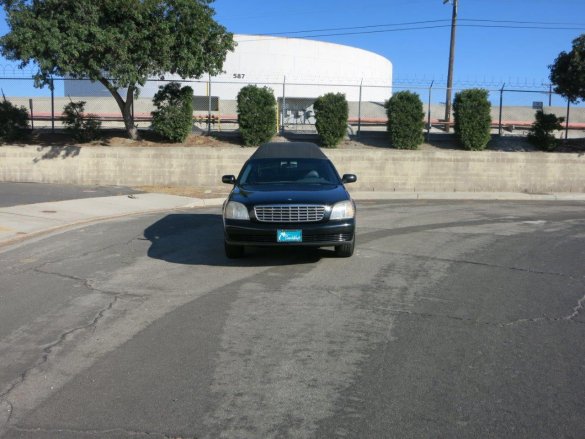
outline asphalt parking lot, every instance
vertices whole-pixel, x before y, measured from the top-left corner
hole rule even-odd
[[[64,231],[0,251],[0,436],[4,438],[218,438],[477,438],[585,437],[585,381],[585,277],[585,212],[583,202],[372,201],[359,203],[358,244],[353,258],[335,259],[330,250],[252,249],[244,260],[227,260],[223,252],[220,209],[189,209],[117,219]]]

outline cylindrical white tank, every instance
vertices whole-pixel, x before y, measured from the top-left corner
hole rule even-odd
[[[359,101],[360,84],[362,84],[362,101],[383,102],[391,96],[392,76],[392,64],[388,59],[369,51],[344,45],[305,39],[247,35],[235,35],[236,49],[228,54],[223,67],[224,73],[211,78],[211,96],[217,96],[221,100],[234,100],[241,87],[248,84],[265,85],[273,89],[276,97],[281,97],[284,93],[287,98],[315,98],[328,92],[344,92],[348,101]],[[65,96],[108,96],[109,92],[100,84],[86,81],[65,81]],[[200,78],[200,82],[186,84],[178,75],[164,75],[164,81],[176,80],[192,87],[196,96],[206,96],[209,92],[208,77]],[[167,83],[153,78],[141,89],[140,96],[144,98],[153,96],[161,85]]]

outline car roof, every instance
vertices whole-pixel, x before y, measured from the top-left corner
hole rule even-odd
[[[321,159],[328,160],[327,156],[322,152],[318,145],[308,142],[270,142],[262,145],[253,153],[250,159],[283,158],[288,158],[292,159],[303,158]]]

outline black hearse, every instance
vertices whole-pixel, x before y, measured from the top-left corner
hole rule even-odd
[[[223,206],[223,218],[226,255],[230,258],[242,257],[245,246],[333,246],[337,255],[341,257],[352,256],[355,245],[355,204],[343,184],[357,181],[354,174],[346,174],[340,177],[332,163],[316,144],[303,142],[269,143],[260,146],[244,165],[238,177],[229,174],[222,177],[223,183],[235,185]]]

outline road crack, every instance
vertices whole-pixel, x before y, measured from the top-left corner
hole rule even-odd
[[[452,320],[460,322],[467,323],[479,326],[491,326],[503,328],[527,324],[532,324],[544,322],[555,323],[568,321],[581,324],[583,323],[572,319],[580,313],[580,311],[584,308],[585,296],[579,300],[574,312],[570,316],[556,317],[545,316],[532,318],[525,318],[507,322],[496,322],[484,321],[476,319],[446,314],[442,314],[426,313],[391,307],[371,306],[364,306],[364,304],[356,300],[351,300],[336,292],[331,290],[326,290],[327,293],[332,295],[345,303],[364,308],[366,307],[372,310],[381,311],[385,311],[391,314],[400,315],[404,315],[428,318]]]
[[[82,283],[85,288],[91,291],[106,295],[118,297],[122,296],[132,298],[142,298],[147,297],[146,295],[134,294],[135,293],[122,292],[103,290],[93,285],[91,280],[75,276],[62,273],[49,271],[39,268],[49,263],[47,263],[33,269],[31,270],[40,274],[56,276],[61,278],[70,280]]]
[[[585,295],[579,299],[576,306],[573,308],[573,312],[569,315],[564,317],[562,319],[574,321],[572,320],[579,315],[584,308],[585,299]]]
[[[65,433],[88,436],[101,437],[104,435],[117,433],[127,435],[130,437],[149,437],[165,439],[197,439],[197,436],[188,436],[157,432],[143,431],[127,430],[123,428],[117,428],[102,430],[84,430],[68,429],[54,428],[50,429],[36,428],[28,428],[15,426],[10,429],[24,433],[49,433],[54,434]]]
[[[42,274],[53,275],[78,282],[82,282],[89,290],[111,297],[106,306],[99,310],[93,319],[87,324],[75,327],[60,334],[55,341],[43,348],[41,358],[28,368],[24,370],[16,380],[4,391],[0,395],[0,403],[5,403],[10,407],[7,419],[3,421],[4,427],[9,424],[13,411],[13,405],[9,399],[12,392],[26,381],[31,372],[37,370],[49,361],[51,355],[56,348],[62,345],[72,336],[77,333],[91,329],[95,330],[101,320],[105,317],[106,313],[112,309],[120,297],[145,297],[140,295],[101,290],[93,286],[89,280],[73,276],[60,273],[45,271],[35,267],[34,271]]]
[[[46,261],[36,267],[19,270],[17,269],[13,271],[16,274],[21,274],[31,270],[52,264],[60,263],[71,260],[78,260],[82,258],[118,247],[125,247],[129,246],[132,242],[140,240],[143,236],[143,234],[138,234],[128,240],[123,242],[118,242],[108,245],[104,247],[89,250],[80,254],[61,257],[49,260]]]
[[[59,346],[65,342],[69,336],[77,332],[85,330],[96,326],[103,317],[107,311],[111,310],[114,305],[118,300],[118,296],[114,296],[107,305],[107,306],[100,310],[94,318],[89,324],[76,327],[69,330],[61,334],[54,342],[43,348],[43,354],[40,359],[32,366],[24,370],[16,382],[11,385],[8,389],[0,394],[0,402],[4,402],[10,405],[12,404],[6,399],[13,390],[18,386],[26,381],[26,379],[30,372],[38,368],[47,362],[48,362],[50,355],[53,351],[53,349]]]
[[[495,268],[528,273],[564,277],[573,280],[581,280],[565,273],[536,270],[528,268],[492,264],[476,261],[472,261],[459,259],[443,258],[425,255],[420,255],[398,252],[387,251],[376,249],[369,247],[361,247],[361,249],[365,249],[377,253],[388,255],[412,257],[417,259],[432,260],[443,262],[459,264],[465,264]]]

